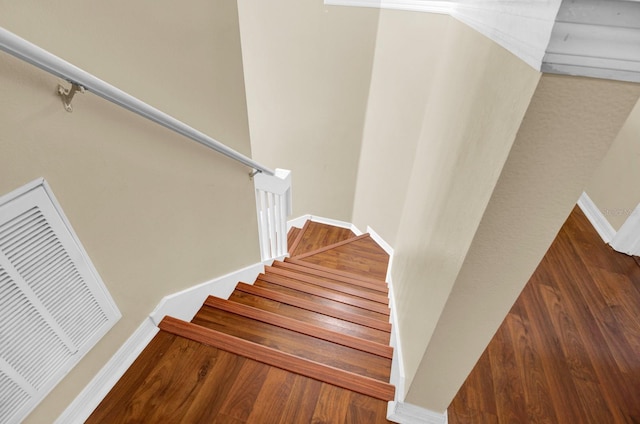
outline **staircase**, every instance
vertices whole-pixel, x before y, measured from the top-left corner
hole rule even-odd
[[[89,418],[86,423],[156,422],[175,423],[386,423],[387,402],[394,399],[394,388],[389,382],[393,349],[389,345],[391,327],[389,321],[388,290],[385,279],[388,256],[368,235],[356,236],[348,229],[307,221],[302,229],[293,228],[288,232],[289,258],[266,267],[253,284],[239,283],[228,300],[209,296],[190,323],[167,316],[159,325],[160,331]]]

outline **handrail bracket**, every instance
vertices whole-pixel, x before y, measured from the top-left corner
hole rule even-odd
[[[58,85],[58,89],[57,94],[61,97],[65,110],[70,113],[73,112],[72,100],[76,92],[85,93],[85,87],[76,83],[72,82],[70,88],[66,89],[62,85]]]

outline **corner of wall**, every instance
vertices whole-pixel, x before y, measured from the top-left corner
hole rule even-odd
[[[141,324],[98,373],[74,400],[53,423],[58,424],[79,424],[84,423],[98,405],[156,334],[158,329],[150,318],[146,318]]]
[[[596,230],[605,243],[610,243],[617,233],[605,216],[591,199],[586,192],[583,192],[580,197],[577,203],[580,208]]]

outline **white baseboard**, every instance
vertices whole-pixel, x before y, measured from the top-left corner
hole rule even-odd
[[[611,247],[617,251],[630,255],[640,256],[640,204],[629,215],[623,224],[610,242]]]
[[[330,225],[351,230],[356,236],[362,235],[364,233],[358,229],[354,224],[343,221],[323,217],[309,214],[306,214],[288,221],[287,224],[287,231],[292,227],[302,228],[307,220],[314,222]]]
[[[388,420],[401,424],[446,424],[448,421],[448,417],[446,411],[443,413],[439,413],[407,403],[400,402],[396,402],[393,413],[387,416]]]
[[[227,299],[231,294],[240,280],[252,285],[259,273],[264,272],[264,265],[273,262],[268,260],[266,263],[257,263],[225,275],[168,296],[164,297],[150,315],[137,329],[61,415],[56,421],[56,424],[83,423],[117,382],[142,351],[153,338],[158,331],[157,326],[164,316],[169,315],[189,322],[197,312],[208,295],[212,295]]]
[[[584,191],[577,202],[577,203],[605,243],[610,243],[615,236],[616,232],[607,219]]]
[[[257,263],[244,268],[173,294],[163,298],[155,309],[149,316],[156,325],[167,315],[186,321],[190,321],[195,315],[208,295],[211,295],[225,299],[228,299],[239,281],[252,284],[258,275],[264,271],[264,263]]]
[[[167,315],[189,321],[197,313],[207,295],[213,295],[225,299],[229,297],[240,280],[252,284],[255,279],[271,261],[255,264],[165,297],[100,371],[56,420],[55,424],[83,423],[158,332],[157,324]],[[447,421],[415,421],[421,417],[433,416],[433,413],[397,400],[389,403],[393,406],[389,413],[399,423],[413,423],[422,422],[442,424]],[[395,313],[392,313],[391,319],[393,331],[391,341],[394,351],[391,382],[396,386],[396,396],[404,397],[404,375],[402,363],[401,347],[398,341]],[[349,229],[358,235],[363,234],[353,224],[311,215],[306,215],[289,221],[288,225],[302,226],[307,219],[318,222]],[[368,226],[368,231],[376,242],[390,255],[389,270],[393,261],[393,248]],[[392,311],[396,310],[391,281],[389,272],[387,281],[390,285],[390,302],[392,302]]]
[[[375,230],[368,226],[366,232],[369,233],[372,239],[391,257],[393,254],[393,249]],[[390,261],[391,263],[391,258]]]
[[[150,318],[146,318],[136,330],[115,354],[57,419],[54,424],[83,424],[90,415],[139,355],[142,351],[158,332],[158,328],[153,323]]]
[[[390,345],[394,348],[391,371],[390,382],[396,389],[395,400],[388,403],[387,416],[388,420],[401,424],[447,424],[447,416],[446,412],[441,414],[404,402],[405,390],[405,379],[402,349],[397,318],[397,306],[395,302],[394,288],[391,271],[394,258],[394,249],[374,230],[368,226],[367,231],[375,242],[390,256],[386,279],[389,286],[389,295],[391,310],[390,320],[392,325],[392,329]]]
[[[306,221],[311,219],[311,215],[310,214],[306,214],[301,216],[287,221],[287,231],[289,231],[292,227],[301,228],[303,227]]]
[[[404,402],[405,390],[405,378],[402,351],[402,347],[399,336],[399,328],[397,324],[396,306],[393,288],[393,283],[391,279],[390,273],[388,273],[387,281],[390,287],[391,319],[392,328],[391,339],[391,345],[394,349],[392,363],[390,383],[396,387],[395,400],[388,403],[387,415],[387,419],[393,422],[401,424],[446,424],[448,421],[447,412],[439,413],[411,404]],[[390,264],[389,268],[391,268],[393,254],[391,253]]]

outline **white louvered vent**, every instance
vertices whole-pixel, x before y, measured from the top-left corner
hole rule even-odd
[[[16,423],[21,421],[118,320],[120,314],[45,181],[41,179],[0,198],[0,423]]]

